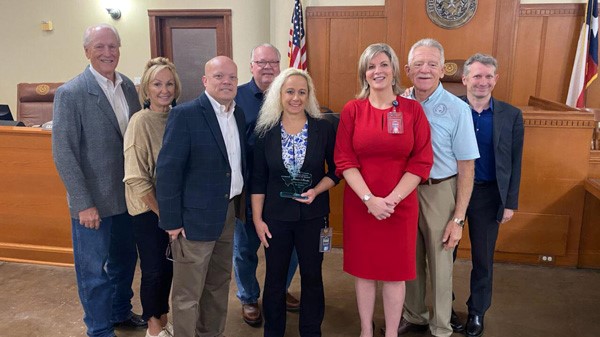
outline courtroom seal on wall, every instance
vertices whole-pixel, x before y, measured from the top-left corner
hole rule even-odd
[[[427,13],[431,21],[440,27],[447,29],[453,29],[461,27],[470,21],[475,14],[477,7],[478,0],[427,0],[425,4]]]

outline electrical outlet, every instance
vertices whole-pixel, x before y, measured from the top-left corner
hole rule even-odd
[[[555,262],[555,257],[551,255],[539,255],[538,262],[542,264],[554,264]]]

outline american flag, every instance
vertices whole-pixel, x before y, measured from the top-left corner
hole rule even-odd
[[[566,105],[567,104],[573,107],[581,108],[585,107],[585,91],[598,76],[598,0],[588,0],[586,8],[586,17],[581,30],[570,83]]]
[[[289,34],[290,34],[288,55],[290,67],[306,70],[307,69],[305,36],[302,11],[302,5],[300,0],[295,0],[295,4]]]

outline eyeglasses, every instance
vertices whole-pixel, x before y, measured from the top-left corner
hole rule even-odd
[[[280,66],[279,65],[280,61],[251,61],[256,64],[260,67],[263,68],[268,64],[272,67]]]

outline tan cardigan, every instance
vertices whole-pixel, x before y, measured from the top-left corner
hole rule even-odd
[[[147,109],[143,109],[133,115],[128,125],[124,138],[124,145],[125,177],[124,175],[126,201],[129,214],[136,215],[144,213],[151,209],[140,198],[155,190],[156,176],[156,163],[159,152],[162,146],[162,142],[168,116],[168,112],[157,112]]]

